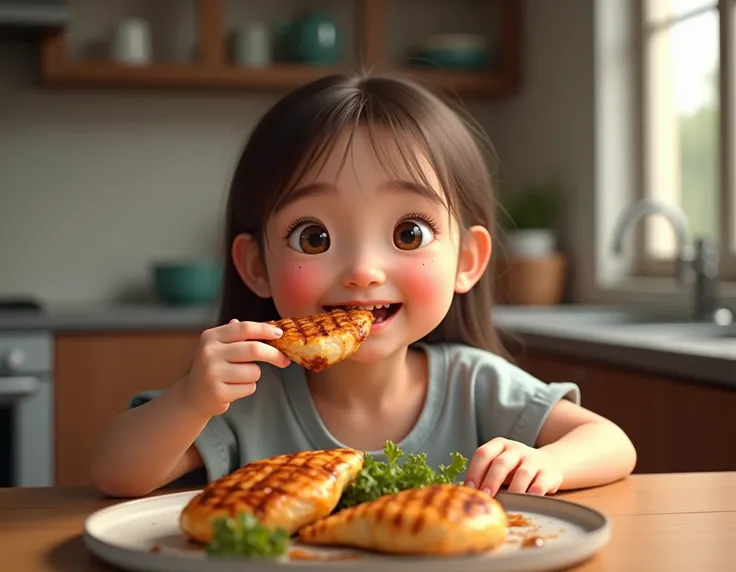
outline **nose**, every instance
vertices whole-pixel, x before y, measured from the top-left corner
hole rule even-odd
[[[363,261],[355,259],[349,266],[344,273],[343,278],[343,283],[346,287],[355,288],[366,288],[372,286],[377,286],[383,284],[386,279],[385,272],[374,262]]]

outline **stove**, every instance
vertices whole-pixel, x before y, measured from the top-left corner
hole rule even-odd
[[[0,328],[0,486],[52,486],[54,481],[54,470],[53,353],[53,332],[41,330],[14,331]],[[45,307],[37,300],[29,297],[0,298],[0,315],[43,312]]]

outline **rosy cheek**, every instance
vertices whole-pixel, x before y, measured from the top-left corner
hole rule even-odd
[[[304,309],[311,309],[324,293],[324,273],[320,271],[319,265],[306,263],[301,264],[293,263],[288,263],[270,272],[270,279],[273,299],[277,307],[287,312],[298,312]]]
[[[420,261],[413,261],[407,264],[401,271],[404,292],[420,304],[433,304],[440,298],[444,297],[448,288],[452,288],[454,284],[454,271],[432,259]]]

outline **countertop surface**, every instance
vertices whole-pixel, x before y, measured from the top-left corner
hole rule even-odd
[[[736,387],[736,332],[732,327],[716,334],[713,325],[690,323],[683,316],[641,316],[628,309],[613,307],[571,305],[548,308],[532,308],[501,306],[494,310],[494,321],[501,330],[520,337],[526,347],[557,354],[649,370],[694,380],[698,379]],[[26,332],[41,331],[62,334],[85,332],[164,331],[183,331],[200,332],[216,323],[217,308],[213,306],[197,307],[171,307],[160,305],[50,305],[42,311],[0,312],[0,336],[6,337]]]
[[[580,491],[561,493],[555,496],[599,510],[611,519],[612,535],[608,545],[591,559],[573,568],[576,572],[643,571],[691,572],[697,570],[712,572],[732,571],[736,559],[736,544],[733,539],[736,528],[736,472],[636,475],[611,485]],[[118,570],[98,559],[86,549],[82,537],[85,519],[95,511],[123,501],[103,498],[92,489],[83,488],[18,488],[0,489],[0,550],[4,570],[8,572],[112,572]]]
[[[201,331],[214,324],[217,318],[218,308],[209,306],[180,307],[151,304],[119,304],[61,304],[46,306],[42,311],[20,310],[0,312],[0,334],[4,332],[39,331],[66,332],[144,330],[186,330]]]

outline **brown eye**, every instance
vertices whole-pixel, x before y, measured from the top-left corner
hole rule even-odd
[[[312,255],[320,254],[327,251],[330,245],[330,240],[327,231],[320,224],[311,223],[305,223],[297,227],[290,235],[288,241],[290,247],[297,251]]]
[[[393,239],[396,247],[402,250],[412,250],[420,248],[432,242],[434,238],[434,234],[432,230],[426,222],[418,220],[406,220],[401,222],[395,227]]]

